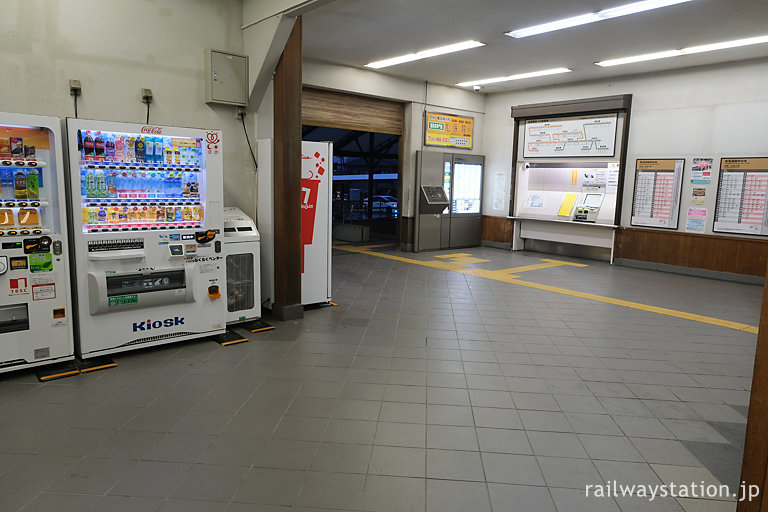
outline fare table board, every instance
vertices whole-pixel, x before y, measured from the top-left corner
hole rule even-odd
[[[768,235],[768,216],[766,211],[768,190],[768,158],[722,158],[721,163],[714,220],[713,231],[754,235]]]
[[[638,159],[636,164],[635,179],[635,187],[633,200],[631,225],[673,229],[677,229],[680,205],[680,199],[685,159]]]

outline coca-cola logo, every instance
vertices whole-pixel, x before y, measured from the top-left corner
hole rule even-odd
[[[162,133],[162,129],[161,127],[153,126],[143,126],[140,131],[141,133],[156,134],[160,134]]]

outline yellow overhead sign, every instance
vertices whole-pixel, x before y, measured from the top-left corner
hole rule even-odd
[[[437,113],[427,112],[426,116],[425,135],[425,145],[430,145],[471,149],[473,144],[473,118],[441,113]]]

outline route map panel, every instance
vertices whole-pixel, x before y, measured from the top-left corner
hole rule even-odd
[[[558,118],[526,121],[524,131],[524,158],[594,157],[598,156],[613,157],[615,150],[617,115],[588,116],[573,118]]]

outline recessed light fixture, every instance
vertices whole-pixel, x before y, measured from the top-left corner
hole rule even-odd
[[[430,49],[388,59],[372,62],[365,65],[367,67],[377,69],[436,56],[465,50],[482,46],[486,44],[473,40],[469,40],[445,46]]]
[[[640,55],[602,61],[595,64],[602,67],[613,66],[680,56],[706,52],[759,44],[764,43],[768,43],[768,35],[756,37],[703,45],[689,47],[676,50],[670,50]]]
[[[646,0],[602,10],[597,12],[580,15],[559,20],[512,31],[506,33],[506,35],[517,38],[522,38],[539,34],[591,23],[604,20],[623,16],[687,2],[692,0]]]
[[[519,74],[500,77],[476,80],[459,83],[454,85],[462,87],[477,86],[508,81],[524,79],[537,77],[557,74],[571,72],[569,68],[556,68]]]

